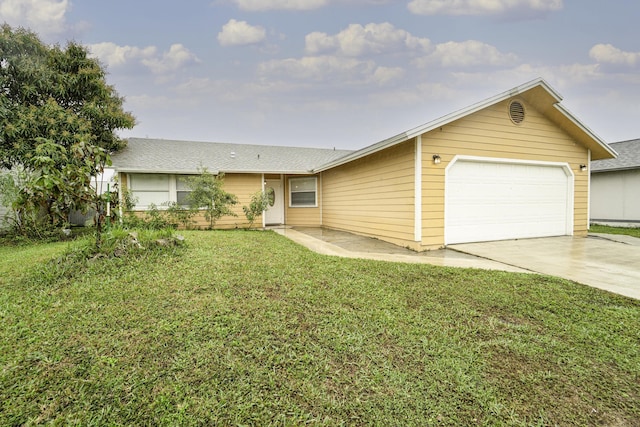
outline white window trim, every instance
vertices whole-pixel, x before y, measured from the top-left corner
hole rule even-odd
[[[288,181],[288,194],[289,198],[288,203],[289,208],[318,208],[318,176],[302,176],[300,177],[290,177]],[[315,191],[315,205],[294,205],[292,202],[292,198],[291,196],[293,192],[292,190],[292,186],[291,182],[300,179],[313,179],[315,186],[314,192]]]
[[[414,242],[422,242],[422,135],[418,135],[416,138],[415,147],[415,154],[414,198]]]
[[[156,208],[159,210],[165,210],[169,208],[165,203],[177,203],[177,180],[181,177],[187,175],[181,174],[161,174],[155,173],[151,174],[139,173],[126,173],[127,177],[128,189],[135,194],[135,189],[131,185],[134,180],[132,180],[132,175],[167,175],[169,187],[168,188],[169,196],[169,200],[168,200],[162,204],[156,204]],[[145,211],[150,209],[150,205],[139,205],[135,204],[134,210]]]

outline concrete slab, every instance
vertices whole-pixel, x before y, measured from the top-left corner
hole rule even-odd
[[[589,237],[598,238],[627,244],[635,246],[640,246],[640,239],[632,236],[616,234],[598,233],[589,233]]]
[[[640,239],[628,236],[610,235],[604,236],[598,235],[584,238],[566,236],[558,237],[450,245],[451,249],[474,255],[543,274],[557,276],[640,300]]]
[[[405,248],[375,239],[345,232],[320,228],[291,228],[279,227],[272,230],[320,254],[352,258],[368,259],[384,261],[411,263],[419,263],[450,267],[473,268],[525,273],[530,273],[530,271],[480,257],[446,249],[418,253]]]

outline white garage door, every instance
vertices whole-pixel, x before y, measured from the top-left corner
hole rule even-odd
[[[573,176],[569,168],[560,164],[550,163],[527,163],[490,159],[458,159],[447,168],[445,188],[445,244],[553,236],[572,234],[573,190]]]

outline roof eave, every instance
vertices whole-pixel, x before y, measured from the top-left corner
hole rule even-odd
[[[595,153],[593,148],[589,147],[593,153],[600,156],[593,160],[598,160],[612,158],[617,158],[618,153],[609,146],[606,142],[580,121],[563,105],[559,103],[554,104],[554,108],[570,121],[573,125],[585,134],[596,144],[596,148]],[[599,155],[603,153],[604,153],[604,156]]]
[[[187,175],[196,174],[200,174],[202,170],[174,169],[152,169],[146,168],[126,167],[122,168],[116,167],[112,169],[114,169],[116,173],[129,173],[152,174],[182,174]],[[209,170],[207,171],[213,174],[217,174],[220,172],[216,170]]]
[[[314,174],[314,172],[310,170],[248,170],[234,169],[236,170],[230,169],[223,169],[218,171],[226,174],[274,174],[297,175],[305,175]]]
[[[220,173],[231,174],[277,174],[300,175],[307,175],[315,173],[310,170],[258,170],[226,169],[221,169],[219,170],[209,170],[207,171],[215,175]],[[174,169],[159,169],[137,168],[115,168],[116,173],[130,173],[171,174],[196,175],[201,173],[201,170],[192,170],[182,169],[178,170]]]
[[[541,86],[559,103],[562,99],[561,95],[555,90],[542,78],[538,78],[465,108],[444,116],[440,118],[369,146],[329,163],[323,165],[313,171],[321,172],[329,169],[383,150],[431,131],[474,113],[493,105],[524,93],[536,87]]]
[[[640,165],[635,165],[637,166],[617,167],[612,167],[604,169],[591,170],[591,173],[615,172],[623,171],[636,170],[640,169]]]
[[[374,144],[361,149],[330,162],[313,169],[311,172],[318,173],[349,162],[375,153],[410,139],[406,132],[402,133],[386,139]]]

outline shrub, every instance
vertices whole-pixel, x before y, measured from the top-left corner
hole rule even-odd
[[[269,196],[266,192],[262,191],[258,191],[252,195],[251,200],[249,206],[243,206],[243,210],[247,219],[249,222],[249,228],[252,228],[255,221],[269,206]]]

